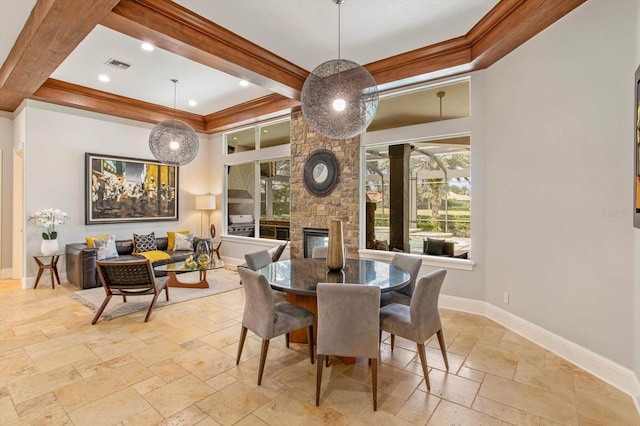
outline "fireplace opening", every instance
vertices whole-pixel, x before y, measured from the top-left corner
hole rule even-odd
[[[312,254],[313,248],[319,246],[328,246],[328,229],[314,228],[303,228],[303,247],[304,251],[303,253],[305,258],[310,258]]]

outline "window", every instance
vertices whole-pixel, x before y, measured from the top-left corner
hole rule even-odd
[[[432,122],[468,117],[470,113],[470,80],[466,78],[455,81],[424,87],[406,89],[381,96],[381,107],[367,132],[383,130],[380,134],[395,141],[388,143],[379,143],[380,137],[375,145],[363,145],[365,160],[365,179],[364,186],[367,208],[365,225],[366,239],[366,248],[380,250],[398,250],[411,253],[437,255],[433,248],[443,246],[442,255],[468,258],[471,247],[471,137],[467,129],[462,129],[454,136],[433,136],[437,131],[422,139],[415,137],[415,127],[408,140],[402,140],[403,127],[411,125],[423,125],[426,134],[430,132]],[[428,249],[428,239],[445,240],[433,242],[432,248]]]
[[[407,179],[403,183],[392,183],[393,168],[390,164],[390,147],[399,145],[389,145],[367,148],[365,172],[366,176],[365,190],[368,204],[374,209],[373,223],[366,223],[373,231],[374,240],[368,239],[367,244],[368,248],[387,250],[397,248],[414,253],[424,253],[424,241],[428,238],[443,239],[454,243],[455,256],[462,257],[470,251],[471,188],[470,165],[470,136],[447,139],[416,142],[405,144],[410,153],[404,169],[399,169],[400,174],[406,171]],[[391,234],[405,233],[404,227],[393,229],[392,215],[399,214],[407,218],[409,250],[394,243],[399,240]],[[392,192],[408,195],[400,207],[393,197]]]
[[[267,220],[289,221],[290,217],[290,189],[289,185],[290,173],[290,159],[270,161],[264,161],[260,163],[261,195],[260,218]]]
[[[227,221],[226,234],[247,237],[273,238],[283,240],[289,240],[290,198],[289,180],[290,176],[290,120],[287,118],[225,133],[222,138],[226,144],[225,164],[227,168]]]

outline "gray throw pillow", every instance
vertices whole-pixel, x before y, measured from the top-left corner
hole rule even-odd
[[[174,251],[193,251],[193,246],[194,234],[190,233],[186,235],[178,233],[176,233],[175,238]]]
[[[441,239],[427,238],[427,250],[426,254],[429,255],[439,256],[443,255],[443,249],[445,240]]]
[[[97,250],[97,260],[104,260],[119,257],[116,246],[115,241],[115,235],[112,235],[105,239],[94,239],[94,245]]]

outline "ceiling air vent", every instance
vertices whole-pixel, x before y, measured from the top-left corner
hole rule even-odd
[[[112,58],[106,62],[107,65],[120,69],[125,70],[129,68],[130,66],[130,64],[125,63]]]

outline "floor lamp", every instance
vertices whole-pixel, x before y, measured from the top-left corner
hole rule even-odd
[[[217,209],[216,208],[216,200],[215,195],[209,194],[202,195],[196,195],[195,200],[195,209],[201,211],[201,237],[205,237],[203,230],[203,224],[204,212],[207,211],[208,213],[208,227],[210,227],[210,211]]]

